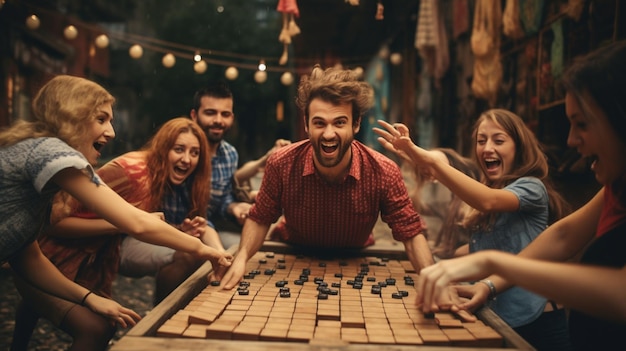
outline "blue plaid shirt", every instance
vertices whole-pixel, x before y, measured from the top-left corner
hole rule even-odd
[[[235,201],[233,193],[232,180],[234,174],[238,166],[238,153],[234,146],[223,140],[217,148],[216,155],[211,160],[212,169],[211,172],[211,196],[209,206],[207,212],[207,220],[218,216],[226,219],[228,205]]]
[[[182,184],[174,186],[170,185],[172,191],[167,193],[164,197],[161,210],[164,214],[166,222],[176,226],[181,224],[187,216],[189,212],[191,202],[190,189],[193,182],[193,176],[186,179]]]

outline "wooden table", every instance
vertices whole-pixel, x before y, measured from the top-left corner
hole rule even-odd
[[[378,245],[359,251],[342,251],[340,259],[336,259],[338,253],[325,253],[323,258],[319,253],[309,254],[279,243],[267,242],[257,255],[248,261],[248,268],[276,267],[276,260],[295,267],[287,280],[280,270],[270,273],[257,269],[258,279],[245,279],[250,285],[251,294],[240,294],[238,290],[249,289],[242,287],[227,293],[210,285],[207,276],[212,270],[210,263],[206,263],[149,313],[123,337],[111,347],[111,351],[164,350],[234,350],[238,351],[293,350],[395,350],[399,351],[416,349],[428,351],[457,350],[535,350],[487,307],[476,312],[479,321],[473,324],[465,323],[444,313],[422,319],[411,306],[410,297],[403,298],[395,296],[393,302],[387,295],[397,291],[410,294],[415,293],[406,281],[414,274],[404,274],[404,283],[399,281],[391,286],[386,286],[385,279],[390,273],[379,273],[376,277],[376,271],[393,269],[385,266],[406,266],[406,256],[401,246]],[[309,330],[304,324],[311,324],[313,329],[304,337],[285,337],[286,332],[272,335],[267,323],[263,332],[247,334],[225,332],[216,326],[223,324],[226,315],[245,315],[245,319],[234,321],[233,325],[243,326],[244,322],[257,317],[251,316],[253,308],[239,308],[247,300],[274,300],[272,315],[286,317],[284,311],[277,311],[283,302],[294,307],[293,296],[269,298],[261,295],[277,294],[279,289],[277,281],[281,281],[291,288],[298,301],[304,301],[305,297],[316,299],[321,288],[315,286],[315,296],[310,293],[312,285],[333,282],[342,297],[330,295],[326,301],[318,300],[318,307],[329,301],[334,306],[340,306],[337,299],[345,301],[340,313],[313,311],[313,320],[298,319],[304,312],[293,313],[293,328]],[[407,323],[392,325],[392,318],[382,316],[383,322],[389,320],[389,327],[376,325],[372,330],[371,317],[366,321],[348,321],[343,319],[354,306],[346,306],[351,299],[362,297],[363,305],[380,305],[375,299],[381,299],[386,309],[393,311],[391,306],[405,306],[409,314],[420,319],[409,327],[404,337],[389,338],[391,329],[399,336],[398,328],[403,328]],[[367,268],[362,289],[355,290],[351,274],[331,276],[342,265],[347,266],[349,262],[361,262],[362,270]],[[311,273],[309,282],[294,284],[293,275],[299,273],[300,267],[308,263]],[[186,319],[187,329],[183,334],[168,333],[169,325],[180,325],[181,314]],[[475,330],[484,330],[491,336],[482,341],[463,339]],[[208,316],[200,309],[196,311],[196,306],[203,304],[220,313],[220,317]],[[372,286],[383,284],[384,292],[379,295],[369,293]],[[227,297],[221,309],[215,307],[217,302],[225,300],[223,296]],[[422,327],[435,328],[435,334],[422,330]],[[322,280],[321,275],[325,269],[326,274]],[[450,336],[441,340],[440,335]],[[494,330],[499,337],[493,338]]]

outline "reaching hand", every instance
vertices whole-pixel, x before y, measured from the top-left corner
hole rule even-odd
[[[380,120],[377,123],[386,129],[372,128],[375,134],[379,135],[378,142],[386,149],[395,153],[407,161],[413,163],[413,161],[406,151],[410,148],[413,143],[410,138],[408,129],[405,125],[398,123],[392,125],[384,121]]]
[[[192,219],[187,218],[182,222],[180,226],[180,230],[192,236],[201,238],[204,234],[207,226],[207,222],[205,218],[197,216]]]
[[[232,208],[232,213],[233,215],[241,225],[243,225],[248,216],[248,214],[252,205],[252,204],[244,202],[240,202],[235,204]]]
[[[233,257],[230,253],[213,248],[205,245],[204,249],[206,250],[206,253],[202,256],[207,258],[211,262],[213,270],[217,274],[221,274],[221,272],[225,272],[232,263]]]
[[[505,253],[491,250],[486,250],[458,258],[440,261],[433,265],[423,268],[420,272],[417,284],[417,292],[425,309],[428,311],[442,296],[449,293],[448,287],[451,282],[471,281],[480,279],[492,273],[490,270],[489,260],[496,255],[500,255]],[[473,305],[470,300],[469,305]]]
[[[124,328],[135,325],[142,317],[134,311],[125,307],[110,299],[102,297],[92,292],[85,301],[86,306],[93,311],[109,319],[114,324],[118,324]]]
[[[221,283],[222,288],[228,290],[233,288],[240,282],[242,278],[245,273],[246,265],[246,260],[242,258],[235,257],[232,264],[228,269],[224,275],[220,277]]]

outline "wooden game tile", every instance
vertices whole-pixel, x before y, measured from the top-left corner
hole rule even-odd
[[[241,321],[244,317],[246,315],[246,311],[241,311],[227,310],[223,312],[219,318],[221,320],[234,320]]]
[[[275,304],[272,308],[272,312],[282,312],[293,313],[295,310],[295,304],[292,303],[288,304],[283,304],[275,303]]]
[[[482,347],[504,347],[504,341],[503,337],[494,330],[487,330],[484,332],[480,332],[474,333],[474,330],[468,330],[476,339],[475,345]]]
[[[247,323],[254,324],[265,324],[267,320],[267,317],[261,316],[251,316],[247,315],[243,318],[241,323],[244,323],[249,324]]]
[[[338,307],[337,309],[325,308],[318,308],[317,313],[317,319],[320,320],[326,320],[339,321],[340,319],[340,313]]]
[[[297,305],[294,310],[294,314],[317,314],[317,307],[315,306],[301,306]]]
[[[219,312],[211,312],[195,311],[191,313],[190,312],[188,319],[188,323],[191,324],[210,324],[214,322],[217,318],[219,314]]]
[[[206,337],[212,339],[231,339],[232,332],[236,327],[239,323],[239,321],[218,321],[206,327]]]
[[[207,309],[210,310],[221,311],[225,309],[227,305],[227,304],[215,302],[211,300],[212,301],[206,301],[199,305],[197,309],[195,310],[203,310]]]
[[[341,292],[342,294],[340,301],[342,307],[345,306],[356,306],[360,308],[362,305],[361,299],[359,298],[344,298],[343,293],[344,292]],[[355,307],[351,307],[349,308],[353,308]]]
[[[317,315],[316,311],[310,312],[301,312],[295,311],[292,317],[292,321],[302,321],[302,320],[306,321],[311,320],[315,320],[317,319]]]
[[[289,329],[287,333],[286,339],[287,341],[298,342],[307,342],[311,339],[312,339],[314,334],[313,329],[309,330],[293,330]]]
[[[187,328],[185,330],[181,335],[182,337],[191,338],[199,338],[203,339],[207,337],[206,334],[207,325],[201,324],[189,324]]]
[[[409,330],[414,332],[417,333],[417,332],[414,325],[413,324],[410,320],[408,322],[404,320],[388,320],[388,323],[390,327],[394,332],[394,333],[399,332],[403,330]]]
[[[368,343],[369,339],[364,329],[358,328],[342,328],[341,335],[341,339],[347,342],[352,343],[363,344]]]
[[[425,345],[438,345],[440,346],[445,345],[449,345],[451,344],[449,339],[444,333],[440,331],[439,333],[433,333],[435,332],[427,333],[421,333],[420,331],[420,336],[422,339]]]
[[[285,341],[287,336],[288,330],[289,329],[277,329],[267,328],[267,327],[262,330],[261,331],[259,335],[259,340],[266,341]]]
[[[162,325],[157,329],[156,336],[159,337],[180,337],[186,329],[188,325],[187,323],[178,323],[178,321],[171,323],[169,319]]]
[[[368,342],[371,344],[393,344],[395,343],[395,339],[392,333],[377,333],[371,334],[369,333],[367,334],[368,338]]]
[[[271,307],[266,307],[258,306],[260,307],[255,306],[251,306],[246,313],[246,316],[268,317],[271,311]]]
[[[274,296],[268,295],[269,296],[262,295],[258,295],[258,294],[254,297],[253,301],[264,301],[273,303],[276,298],[276,293]]]
[[[339,328],[341,328],[341,323],[340,321],[328,320],[318,320],[317,323],[317,327]]]
[[[231,337],[234,340],[255,341],[259,340],[259,335],[264,326],[265,325],[239,324],[233,331]]]
[[[471,346],[475,344],[476,338],[468,331],[464,329],[454,328],[443,328],[442,330],[450,340],[452,345],[457,346]]]
[[[455,319],[437,319],[436,317],[436,321],[440,328],[463,328],[463,324],[461,320]]]
[[[364,328],[365,326],[365,319],[361,312],[349,312],[341,314],[340,319],[342,327],[347,328]]]
[[[316,327],[316,320],[292,320],[292,322],[289,327],[290,330],[305,330],[313,332]]]
[[[225,311],[247,311],[250,305],[251,304],[231,304],[226,306]]]
[[[394,332],[394,336],[395,342],[396,344],[411,345],[420,345],[424,344],[424,340],[420,337],[418,333],[412,334],[395,334]]]
[[[293,313],[291,312],[283,312],[271,310],[269,316],[270,319],[274,318],[288,321],[292,321],[291,320]]]
[[[248,295],[242,295],[236,294],[238,295],[233,296],[232,301],[241,301],[252,302],[255,298],[255,296],[256,294],[250,291]]]
[[[271,318],[271,317],[266,321],[265,328],[274,329],[289,329],[291,323],[291,319],[275,318]]]
[[[194,299],[187,304],[185,308],[189,310],[193,310],[197,307],[201,305],[206,300],[196,300]]]
[[[341,339],[341,329],[339,328],[332,327],[316,326],[314,333],[314,338],[320,338],[337,339]]]
[[[171,317],[170,316],[170,320],[177,320],[186,323],[188,322],[188,317],[191,312],[191,311],[184,310],[180,310],[176,313]]]

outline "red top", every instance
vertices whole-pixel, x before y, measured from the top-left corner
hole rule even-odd
[[[614,228],[618,225],[626,221],[626,208],[623,203],[620,203],[619,199],[614,192],[614,188],[609,185],[605,186],[603,209],[601,213],[596,232],[596,237],[600,237],[605,233]]]
[[[361,248],[374,243],[372,232],[380,214],[383,221],[390,226],[394,239],[404,241],[413,237],[422,231],[422,226],[420,217],[413,207],[399,168],[396,163],[379,153],[356,141],[351,144],[352,161],[349,173],[341,184],[329,184],[316,173],[313,160],[313,150],[309,139],[282,148],[274,153],[267,162],[263,179],[256,202],[250,210],[249,217],[257,223],[269,225],[284,215],[283,219],[274,229],[271,239],[283,241],[293,244],[329,248]]]

